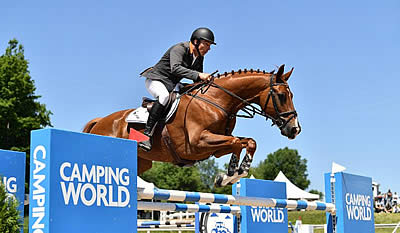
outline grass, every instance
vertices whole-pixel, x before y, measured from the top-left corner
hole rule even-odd
[[[392,233],[394,229],[395,228],[376,228],[375,231],[375,233]],[[324,229],[317,229],[313,231],[315,232],[313,233],[324,233]],[[292,233],[290,229],[289,232],[290,233]],[[170,231],[169,233],[171,233]]]
[[[325,212],[323,211],[289,211],[288,214],[288,220],[294,224],[296,220],[301,219],[304,225],[305,224],[325,224],[326,220]],[[400,222],[400,214],[398,213],[375,213],[374,216],[375,224],[396,224]]]
[[[326,220],[326,216],[324,211],[288,211],[288,217],[289,221],[295,224],[296,220],[301,219],[303,224],[325,224]],[[396,213],[374,213],[375,224],[396,224],[400,222],[400,214]],[[375,231],[377,233],[392,233],[395,228],[376,228]],[[316,229],[313,233],[324,233],[323,229]],[[288,233],[291,233],[290,229]]]
[[[29,231],[29,218],[30,217],[26,216],[24,218],[24,233],[28,233]]]
[[[327,212],[321,211],[289,211],[288,214],[288,218],[289,222],[292,222],[292,224],[295,224],[296,220],[302,220],[302,223],[305,224],[325,224],[326,220],[325,213]]]
[[[389,223],[396,223],[400,222],[400,213],[394,213],[396,214],[390,213],[375,213],[374,215],[374,219],[376,224]]]

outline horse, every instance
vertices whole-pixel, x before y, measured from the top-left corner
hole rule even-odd
[[[180,96],[180,103],[172,118],[167,122],[157,125],[153,138],[153,149],[147,152],[138,148],[138,176],[152,167],[152,161],[168,162],[181,166],[191,166],[214,155],[217,158],[227,154],[232,154],[226,173],[219,174],[215,181],[215,186],[224,186],[234,183],[242,177],[247,176],[256,150],[256,141],[252,138],[233,136],[232,132],[235,126],[237,116],[253,117],[257,114],[264,116],[267,120],[271,119],[283,135],[292,140],[302,131],[293,102],[293,95],[287,82],[293,71],[293,67],[289,72],[284,73],[284,65],[281,65],[276,73],[250,69],[246,69],[219,74],[210,81],[203,82],[200,89],[194,88]],[[102,118],[96,118],[88,122],[84,127],[83,132],[101,135],[128,139],[130,127],[143,132],[144,125],[129,125],[124,119],[135,109],[128,109],[116,112]],[[239,167],[240,155],[245,147],[246,152]],[[240,110],[244,111],[247,115],[237,115]]]

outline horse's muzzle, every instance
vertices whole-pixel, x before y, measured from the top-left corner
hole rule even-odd
[[[289,122],[288,123],[285,127],[281,129],[281,134],[289,138],[290,139],[294,139],[301,131],[301,127],[297,119],[297,118],[298,117],[294,118]]]

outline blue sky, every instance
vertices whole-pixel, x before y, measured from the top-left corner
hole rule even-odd
[[[303,132],[294,140],[290,141],[279,134],[279,130],[260,117],[239,120],[233,135],[253,137],[258,143],[254,164],[260,163],[268,154],[286,146],[298,150],[301,156],[308,160],[308,170],[311,188],[323,191],[323,173],[330,171],[332,161],[347,166],[348,172],[368,176],[381,184],[381,190],[386,192],[388,188],[400,192],[400,184],[397,178],[399,169],[400,155],[398,148],[400,127],[398,123],[399,107],[399,94],[400,14],[400,2],[396,0],[380,1],[261,1],[208,1],[83,1],[72,0],[68,1],[7,1],[2,4],[0,35],[0,51],[4,52],[10,39],[16,38],[24,45],[26,57],[29,61],[31,75],[35,82],[40,99],[54,114],[51,119],[55,128],[80,131],[85,123],[93,118],[106,115],[117,110],[138,107],[143,96],[150,96],[144,88],[144,80],[137,75],[144,69],[155,64],[166,50],[173,44],[188,40],[192,31],[197,27],[206,26],[214,30],[217,44],[206,56],[204,65],[207,72],[232,70],[247,68],[271,70],[282,64],[295,69],[289,82]],[[221,165],[229,160],[227,156],[216,161]]]

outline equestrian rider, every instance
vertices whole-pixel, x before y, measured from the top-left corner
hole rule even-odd
[[[147,90],[156,100],[150,112],[145,128],[144,134],[151,139],[139,143],[139,147],[146,151],[150,151],[152,147],[152,138],[156,124],[160,119],[163,114],[169,98],[169,93],[173,91],[176,85],[184,78],[190,79],[194,81],[209,80],[211,74],[203,73],[203,62],[205,54],[210,50],[211,43],[215,45],[213,32],[207,28],[203,27],[195,30],[192,34],[189,42],[182,42],[175,45],[168,49],[157,64],[153,67],[145,70],[141,75],[146,77],[145,84]]]

